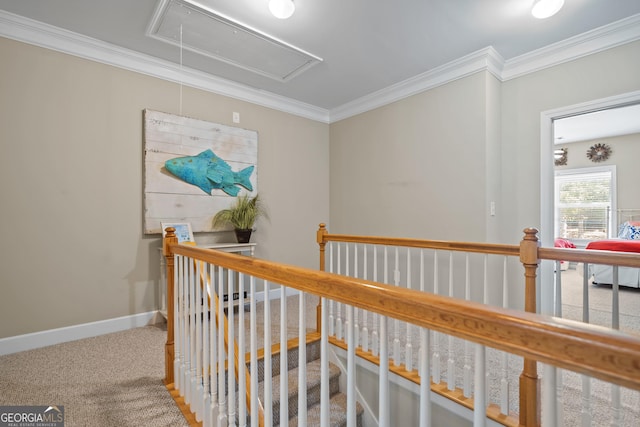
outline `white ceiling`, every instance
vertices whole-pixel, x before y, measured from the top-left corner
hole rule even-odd
[[[295,0],[296,12],[288,20],[279,20],[269,13],[266,0],[199,0],[202,5],[323,59],[321,63],[286,82],[278,81],[193,52],[183,52],[183,66],[316,107],[331,110],[370,94],[437,68],[490,46],[506,61],[603,26],[640,13],[640,0],[566,0],[564,7],[558,14],[546,20],[538,20],[530,15],[531,0],[348,0]],[[180,48],[145,35],[159,0],[0,0],[0,9],[112,44],[176,63],[180,63]]]
[[[640,133],[640,104],[618,107],[564,118],[554,121],[554,140],[555,144],[562,144],[587,140],[609,137]]]

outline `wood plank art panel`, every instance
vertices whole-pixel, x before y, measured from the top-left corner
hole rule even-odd
[[[258,192],[257,132],[191,118],[145,109],[144,114],[145,169],[144,174],[144,234],[161,234],[161,222],[190,222],[194,232],[212,232],[212,219],[216,212],[229,206],[236,200],[232,193],[254,195]],[[216,177],[206,183],[212,187],[210,194],[205,193],[208,188],[203,188],[188,182],[168,170],[165,165],[167,161],[182,157],[199,155],[204,158],[203,163],[212,158],[212,167],[230,167],[232,175],[244,170],[250,184],[223,185]],[[244,186],[251,186],[250,190]]]

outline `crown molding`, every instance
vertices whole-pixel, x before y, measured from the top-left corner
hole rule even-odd
[[[0,11],[0,36],[109,65],[226,96],[324,123],[329,123],[329,114],[328,110],[244,85],[192,69],[180,66],[170,62],[81,35],[4,11]]]
[[[505,61],[501,80],[505,81],[570,61],[605,50],[635,41],[640,40],[640,13],[578,35]]]
[[[241,84],[146,55],[0,10],[0,36],[106,64],[215,93],[320,122],[331,123],[374,109],[481,71],[487,71],[502,82],[640,39],[640,13],[548,46],[505,61],[496,50],[490,46],[406,80],[364,96],[330,110],[325,109]]]
[[[490,46],[438,67],[388,87],[369,94],[331,110],[331,122],[338,121],[397,101],[481,71],[488,71],[500,79],[504,61],[498,52]]]
[[[505,81],[573,60],[624,44],[640,40],[640,13],[632,16],[578,35],[565,40],[505,61],[496,50],[491,47],[486,48],[427,72],[347,103],[330,111],[331,122],[338,121],[436,87],[479,71],[488,71],[501,81]]]

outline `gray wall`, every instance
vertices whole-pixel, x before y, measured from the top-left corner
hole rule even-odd
[[[145,108],[179,114],[179,85],[120,69],[6,39],[0,38],[0,115],[2,122],[0,129],[0,193],[2,197],[2,217],[0,234],[4,239],[1,256],[0,338],[157,310],[157,288],[159,277],[159,235],[143,235],[143,112]],[[314,238],[318,224],[329,219],[329,125],[194,89],[184,88],[182,115],[258,131],[260,192],[269,211],[270,221],[261,221],[251,241],[258,242],[257,256],[307,267],[317,267],[317,245]],[[196,236],[199,241],[231,241],[230,232]],[[241,123],[235,126],[231,121],[233,110],[240,113]]]

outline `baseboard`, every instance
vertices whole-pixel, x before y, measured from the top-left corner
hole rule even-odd
[[[157,311],[148,312],[111,319],[54,329],[0,339],[0,356],[47,346],[101,335],[125,330],[157,323],[160,321],[161,317]]]

